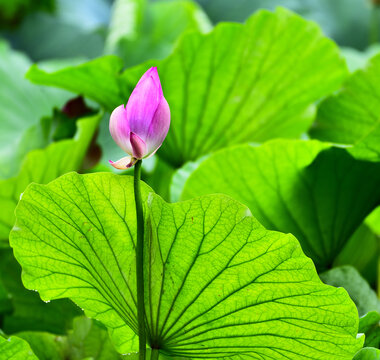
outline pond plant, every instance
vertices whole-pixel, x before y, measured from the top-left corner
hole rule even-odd
[[[0,311],[5,311],[1,323],[5,335],[0,337],[0,359],[128,359],[321,360],[374,360],[380,358],[380,303],[377,296],[380,187],[380,55],[375,55],[364,69],[350,73],[337,45],[322,34],[317,25],[281,7],[273,12],[262,10],[250,17],[245,24],[221,23],[208,32],[193,30],[182,35],[169,56],[125,68],[121,59],[113,54],[49,72],[33,64],[26,75],[34,84],[62,88],[62,92],[49,94],[64,110],[38,120],[20,139],[32,136],[40,140],[22,153],[10,155],[23,158],[18,168],[0,182],[1,222],[0,274],[7,269],[15,279],[0,275]],[[97,141],[104,153],[98,154]]]

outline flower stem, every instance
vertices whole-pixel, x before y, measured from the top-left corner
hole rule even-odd
[[[142,161],[140,160],[136,162],[134,170],[134,191],[136,208],[137,226],[136,258],[136,272],[137,294],[137,307],[138,325],[139,347],[139,360],[145,360],[146,354],[146,343],[145,320],[144,291],[144,268],[143,264],[144,238],[144,221],[140,186],[141,168]]]
[[[158,349],[152,349],[151,356],[150,360],[158,360],[159,356],[159,352]]]

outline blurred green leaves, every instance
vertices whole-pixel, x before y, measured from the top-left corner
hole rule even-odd
[[[24,55],[18,52],[13,51],[5,42],[0,40],[0,76],[1,80],[0,95],[0,179],[8,178],[15,175],[23,158],[29,150],[41,147],[40,137],[36,135],[36,131],[35,127],[39,125],[40,119],[51,114],[54,107],[62,107],[71,95],[68,92],[56,89],[34,85],[24,78],[25,73],[31,65],[31,61]]]
[[[107,38],[105,51],[108,53],[115,53],[121,57],[124,61],[125,65],[130,66],[135,65],[150,59],[161,59],[170,54],[179,36],[185,31],[198,30],[204,32],[211,30],[212,27],[207,17],[196,3],[189,1],[162,1],[154,2],[143,0],[117,0],[113,5],[113,13]]]
[[[46,183],[67,172],[80,169],[88,148],[96,130],[101,114],[77,120],[77,132],[74,138],[62,140],[51,144],[45,148],[29,152],[21,164],[20,172],[15,176],[9,179],[0,181],[0,205],[2,210],[0,213],[0,238],[2,245],[6,244],[9,232],[14,223],[14,210],[21,195],[29,183],[33,182],[42,183]]]

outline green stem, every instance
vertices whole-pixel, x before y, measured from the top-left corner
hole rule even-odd
[[[159,356],[159,350],[157,349],[152,349],[151,354],[151,356],[150,360],[158,360]]]
[[[141,191],[140,187],[141,169],[142,160],[140,160],[135,164],[134,175],[134,189],[136,209],[137,225],[136,259],[136,271],[137,293],[137,308],[138,324],[139,346],[139,360],[145,360],[146,354],[146,343],[145,320],[144,291],[144,266],[143,262],[144,256],[143,257],[144,245],[144,221],[142,205]]]

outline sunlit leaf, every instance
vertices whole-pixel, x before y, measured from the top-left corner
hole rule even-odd
[[[231,198],[221,195],[213,195],[175,204],[168,204],[142,184],[146,218],[145,260],[146,324],[149,346],[170,358],[174,356],[248,359],[255,357],[267,360],[278,358],[297,359],[301,356],[329,360],[350,360],[364,340],[356,338],[358,322],[356,308],[345,291],[322,284],[311,261],[303,253],[299,244],[293,236],[265,230],[249,213],[247,208]],[[84,308],[87,314],[103,322],[108,328],[118,350],[125,353],[136,348],[136,307],[135,258],[136,224],[132,177],[107,174],[81,175],[70,173],[46,185],[30,184],[17,208],[17,224],[11,235],[11,243],[16,257],[23,267],[23,281],[28,288],[37,289],[44,300],[68,297]]]
[[[356,145],[352,150],[354,156],[365,159],[379,161],[380,157],[380,59],[380,55],[373,57],[364,70],[359,70],[349,77],[341,90],[336,94],[329,97],[319,105],[318,110],[316,123],[311,132],[312,137],[341,144]]]
[[[314,113],[311,105],[317,100],[337,88],[346,75],[345,63],[339,56],[338,50],[332,42],[323,36],[317,26],[283,9],[277,9],[275,13],[261,11],[252,16],[245,25],[235,24],[220,24],[208,35],[194,33],[184,37],[172,55],[157,65],[166,98],[171,107],[172,118],[170,131],[160,153],[169,162],[178,165],[227,145],[251,141],[259,142],[275,137],[298,137],[307,130],[313,119]],[[123,76],[130,86],[130,91],[149,64],[143,64],[125,72]]]

